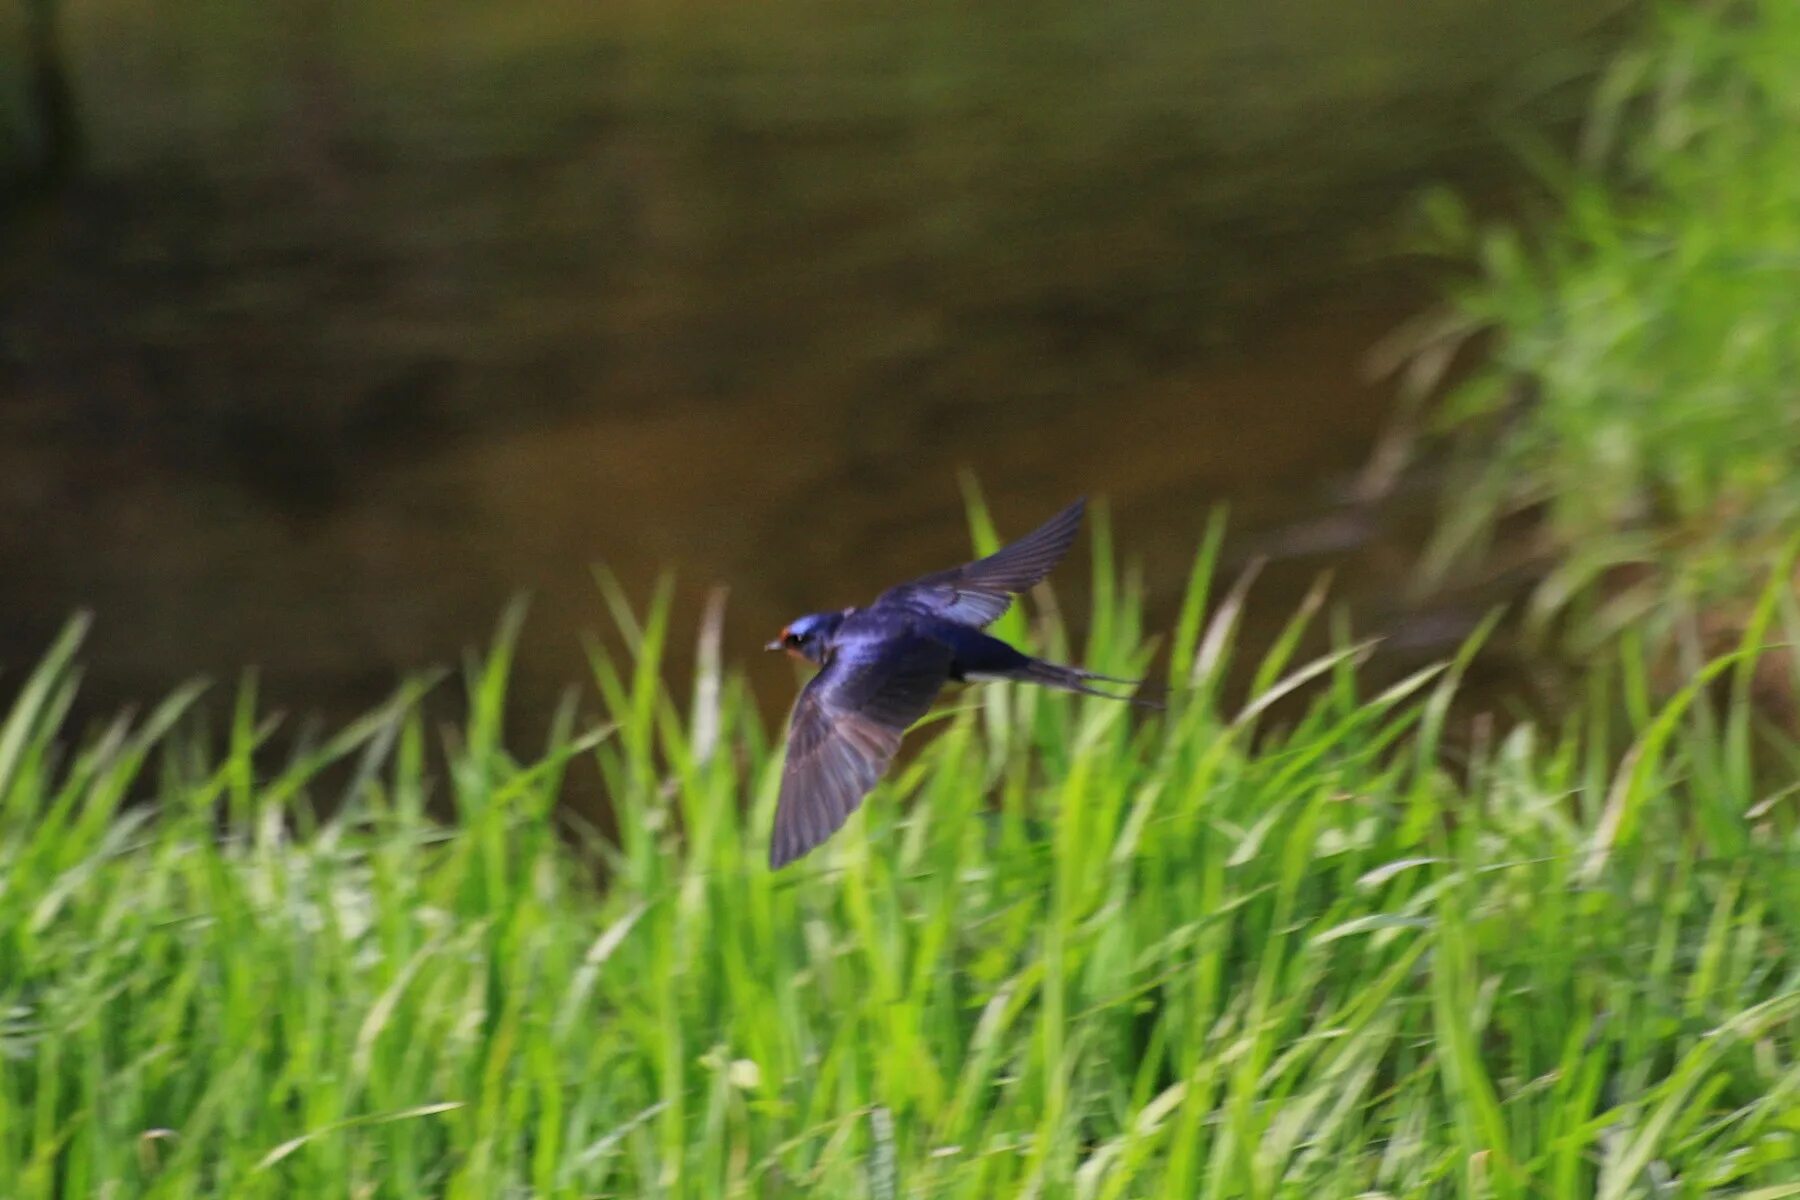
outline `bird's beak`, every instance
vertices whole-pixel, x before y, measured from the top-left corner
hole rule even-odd
[[[784,649],[781,639],[776,639],[765,644],[764,651],[778,651]]]

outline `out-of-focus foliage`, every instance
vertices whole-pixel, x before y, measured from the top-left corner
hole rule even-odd
[[[1432,564],[1440,568],[1480,547],[1502,517],[1528,509],[1538,510],[1561,563],[1538,594],[1540,616],[1563,611],[1571,597],[1583,597],[1582,635],[1598,638],[1648,613],[1667,616],[1691,604],[1736,610],[1800,515],[1800,7],[1787,0],[1738,0],[1733,3],[1669,7],[1642,44],[1620,57],[1599,86],[1576,165],[1538,158],[1559,209],[1531,231],[1473,231],[1453,202],[1433,207],[1439,232],[1480,262],[1479,281],[1457,295],[1453,335],[1494,332],[1490,364],[1454,395],[1446,416],[1470,437],[1474,480],[1447,523]]]

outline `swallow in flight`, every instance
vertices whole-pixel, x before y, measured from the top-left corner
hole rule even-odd
[[[1070,549],[1084,515],[1085,500],[1078,500],[1035,531],[984,558],[890,588],[865,607],[804,615],[789,624],[766,646],[822,667],[803,688],[790,719],[786,756],[770,851],[770,868],[779,868],[812,850],[840,828],[890,764],[907,729],[924,716],[945,683],[1012,679],[1080,693],[1155,705],[1095,689],[1091,683],[1137,684],[1034,658],[982,631],[1008,609],[1012,600],[1044,579]]]

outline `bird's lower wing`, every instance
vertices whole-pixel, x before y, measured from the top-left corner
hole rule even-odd
[[[889,766],[907,728],[925,714],[947,677],[950,649],[928,639],[898,639],[872,659],[831,663],[804,688],[791,718],[786,757],[770,849],[770,866],[778,869],[813,849],[840,828]]]

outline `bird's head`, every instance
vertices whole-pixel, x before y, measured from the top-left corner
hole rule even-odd
[[[833,635],[844,619],[844,614],[840,612],[809,614],[796,619],[783,628],[778,638],[766,645],[764,649],[783,651],[796,658],[818,663],[822,662]]]

